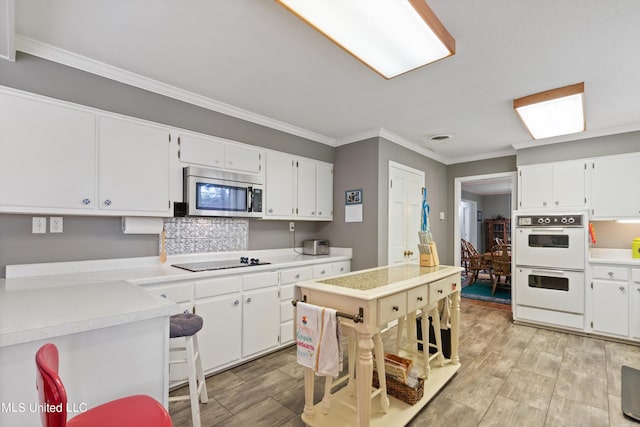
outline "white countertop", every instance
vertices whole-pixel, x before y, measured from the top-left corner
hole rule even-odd
[[[616,264],[634,266],[640,266],[640,258],[633,258],[631,249],[590,248],[588,263],[594,264]]]
[[[0,347],[12,345],[64,335],[129,323],[157,317],[168,316],[180,312],[179,306],[162,298],[154,296],[134,285],[124,281],[111,281],[95,283],[69,284],[53,284],[46,279],[34,278],[32,279],[15,279],[27,282],[24,287],[7,288],[8,279],[0,279]]]
[[[137,286],[176,281],[254,272],[339,261],[351,259],[352,249],[332,248],[329,255],[314,256],[298,254],[292,249],[285,249],[171,256],[165,264],[161,264],[158,257],[153,257],[16,265],[7,266],[5,279],[0,279],[0,347],[38,340],[175,314],[180,311],[177,304],[155,296]],[[258,257],[263,261],[271,264],[240,268],[200,272],[196,273],[170,266],[176,263],[225,260],[238,260],[240,256]]]

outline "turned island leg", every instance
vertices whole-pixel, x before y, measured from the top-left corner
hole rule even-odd
[[[360,427],[369,427],[371,412],[371,391],[373,367],[373,363],[372,350],[374,346],[372,338],[372,333],[358,333],[358,355],[356,373],[357,371],[357,406],[356,425]]]
[[[459,289],[451,294],[452,301],[451,324],[451,355],[450,359],[452,364],[459,364],[458,344],[459,336],[460,314],[460,291]]]

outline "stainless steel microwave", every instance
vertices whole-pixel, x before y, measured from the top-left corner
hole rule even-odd
[[[190,216],[256,217],[263,217],[263,194],[264,188],[263,177],[189,166],[183,169],[183,197],[186,204],[186,214]]]

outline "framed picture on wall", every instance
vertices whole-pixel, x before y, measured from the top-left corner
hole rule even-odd
[[[477,220],[478,222],[482,222],[483,218],[483,212],[481,211],[477,211]]]
[[[357,189],[353,190],[347,190],[345,193],[345,204],[348,205],[358,204],[362,204],[362,189]]]

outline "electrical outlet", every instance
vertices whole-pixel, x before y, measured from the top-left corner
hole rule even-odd
[[[289,222],[289,231],[291,232],[295,231],[295,223],[293,222]]]
[[[46,217],[33,217],[32,220],[32,233],[41,234],[47,233],[46,232]]]
[[[49,228],[51,233],[62,233],[63,231],[63,218],[61,217],[50,217],[50,221]]]

